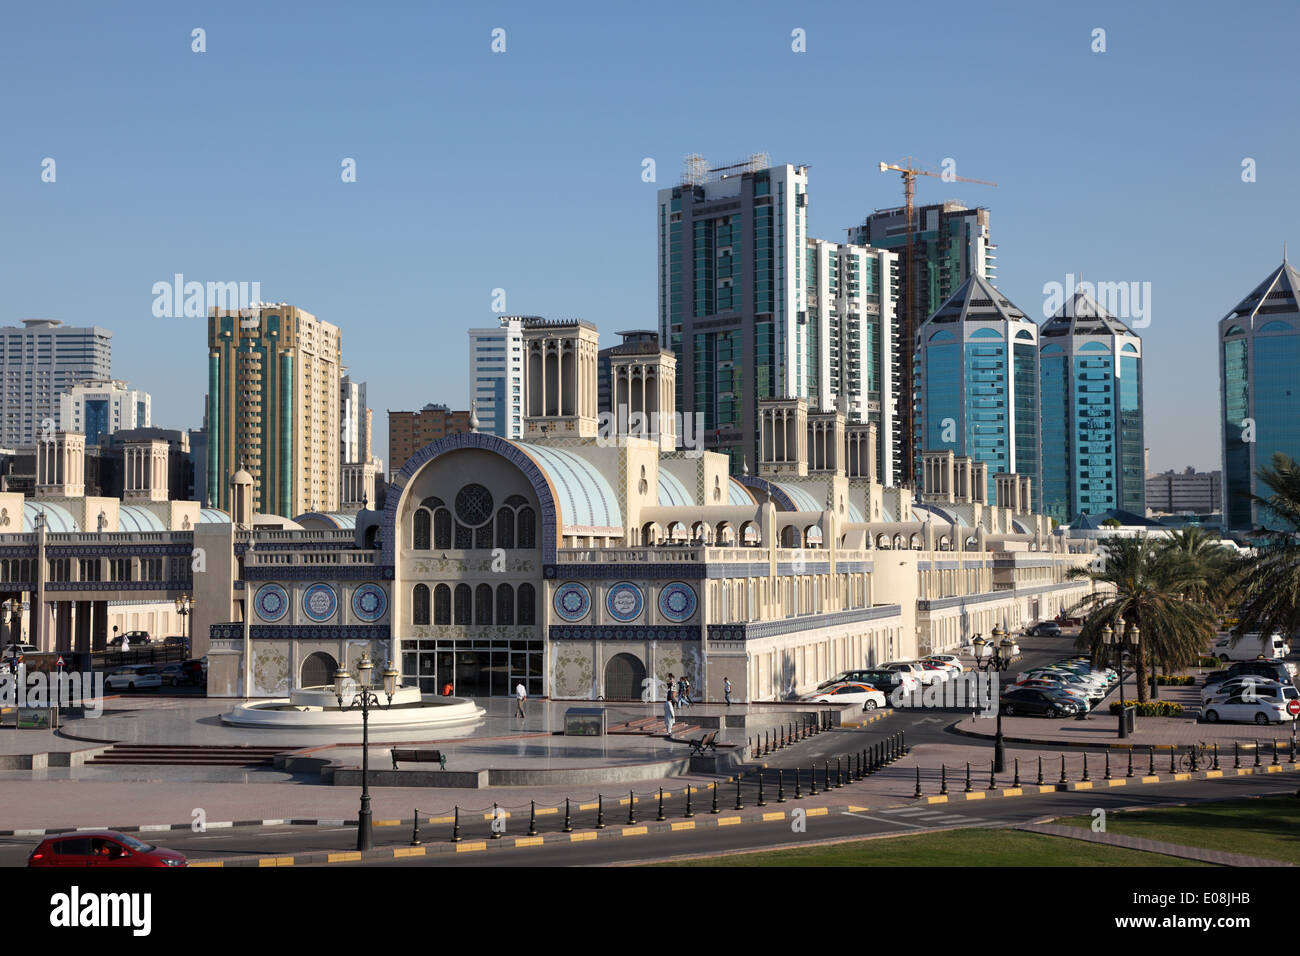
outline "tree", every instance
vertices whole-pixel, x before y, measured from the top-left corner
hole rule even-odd
[[[1189,571],[1204,579],[1203,584],[1193,587],[1191,594],[1193,598],[1211,606],[1221,614],[1226,611],[1240,575],[1240,559],[1223,546],[1218,538],[1197,525],[1188,525],[1163,541],[1161,546],[1168,552],[1171,559],[1187,562]]]
[[[1126,623],[1139,626],[1139,640],[1134,656],[1139,702],[1148,700],[1147,676],[1154,665],[1172,668],[1196,663],[1215,633],[1218,615],[1214,607],[1198,596],[1207,585],[1203,572],[1173,549],[1144,534],[1132,537],[1112,537],[1101,540],[1101,565],[1099,569],[1079,568],[1072,570],[1071,577],[1086,578],[1103,587],[1077,603],[1070,613],[1083,612],[1087,615],[1078,642],[1080,648],[1089,650],[1095,662],[1109,657],[1114,651],[1103,643],[1103,628],[1108,625],[1119,631]]]
[[[1251,498],[1269,512],[1270,521],[1279,524],[1278,528],[1261,528],[1255,533],[1264,540],[1253,552],[1240,561],[1238,624],[1234,632],[1237,636],[1250,632],[1270,633],[1277,630],[1290,635],[1300,623],[1300,494],[1300,464],[1283,453],[1274,453],[1271,468],[1261,468],[1256,476],[1273,491],[1267,498],[1252,494]]]

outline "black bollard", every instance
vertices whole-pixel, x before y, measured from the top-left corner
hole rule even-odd
[[[659,787],[659,794],[658,811],[656,819],[657,821],[661,821],[665,820],[663,804],[663,788]]]
[[[1213,745],[1213,764],[1212,769],[1216,771],[1220,770],[1218,747],[1217,741]]]
[[[686,803],[684,815],[685,818],[693,818],[694,814],[692,808],[692,794],[693,788],[688,785],[686,789]]]
[[[739,810],[743,809],[743,804],[741,800],[741,781],[743,773],[735,778],[736,786],[736,793],[735,810]]]
[[[1257,741],[1254,746],[1254,767],[1257,767],[1261,766],[1260,754],[1259,749],[1259,745]]]
[[[843,787],[843,779],[841,762],[840,758],[837,758],[837,767],[835,787],[838,789]],[[1276,753],[1276,747],[1275,749],[1275,755]]]
[[[810,769],[810,787],[809,796],[816,796],[819,792],[816,786],[815,763]]]
[[[825,792],[829,792],[832,788],[830,781],[829,766],[829,762],[827,759],[824,763],[825,773],[825,778],[823,790]]]
[[[1043,760],[1041,754],[1038,758],[1038,770],[1036,783],[1040,786],[1044,784],[1043,771]]]
[[[966,779],[964,792],[968,793],[972,792],[970,763],[967,761],[966,768]]]
[[[1189,746],[1189,751],[1191,759],[1191,771],[1194,773],[1199,771],[1199,747],[1193,746]]]
[[[941,782],[940,795],[948,795],[948,786],[946,780],[946,765],[941,765]]]
[[[783,784],[783,770],[778,767],[778,792],[777,803],[782,803],[786,801]]]
[[[1170,752],[1170,773],[1172,774],[1176,773],[1175,757],[1177,749],[1176,745]]]
[[[1111,775],[1109,753],[1109,748],[1105,754],[1105,759],[1104,780],[1111,780]]]
[[[571,823],[570,800],[566,797],[564,822],[562,832],[571,833],[573,828]]]
[[[1272,762],[1273,767],[1279,765],[1279,756],[1278,747],[1276,739],[1273,739],[1272,744],[1273,757]]]
[[[598,794],[598,815],[595,829],[601,829],[605,828],[605,824],[603,820],[603,795]]]
[[[990,781],[987,789],[992,790],[997,789],[995,774],[995,762],[991,761],[990,768]]]
[[[801,786],[801,775],[799,769],[795,767],[795,787],[794,800],[802,799]]]
[[[905,735],[905,731],[900,731],[900,743],[903,755],[906,755],[910,753],[910,747],[906,744]]]
[[[769,732],[764,730],[763,740],[764,738],[764,746],[762,752],[763,756],[770,755],[771,751]]]
[[[1154,745],[1149,752],[1149,766],[1148,775],[1153,776],[1155,775],[1154,761],[1155,753]]]
[[[417,807],[414,811],[413,830],[411,840],[409,846],[417,846],[421,845],[419,826],[419,811]]]
[[[497,830],[496,823],[498,819],[498,810],[497,805],[494,801],[492,816],[492,823],[490,827],[490,839],[500,839],[500,832]]]
[[[1234,769],[1240,769],[1240,758],[1238,741],[1234,740]]]
[[[1061,775],[1059,783],[1062,785],[1068,784],[1065,762],[1065,757],[1063,753],[1061,756]]]
[[[916,786],[914,794],[914,798],[921,798],[923,795],[921,784],[921,777],[919,764],[916,769]]]
[[[453,833],[450,842],[457,843],[461,841],[459,823],[459,809],[457,805],[454,809],[454,818]]]
[[[1133,775],[1133,752],[1131,747],[1128,752],[1128,763],[1126,777],[1131,778]]]
[[[537,836],[536,825],[535,801],[530,801],[530,817],[529,828],[527,834],[529,836]]]
[[[717,782],[715,781],[712,785],[712,807],[710,813],[713,814],[718,814],[719,810],[717,800]]]
[[[1083,771],[1081,779],[1083,781],[1089,781],[1090,779],[1088,768],[1088,754],[1085,752],[1083,756]]]
[[[1018,758],[1015,758],[1014,764],[1015,772],[1014,770],[1013,788],[1020,788],[1021,784],[1019,772]]]
[[[630,791],[629,794],[629,810],[627,824],[631,825],[635,824],[635,797],[634,792]]]
[[[764,796],[764,776],[763,771],[761,768],[758,773],[758,798],[755,806],[762,807],[767,805]]]

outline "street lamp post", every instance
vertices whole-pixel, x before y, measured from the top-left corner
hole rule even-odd
[[[1120,628],[1113,628],[1108,624],[1102,628],[1101,641],[1109,651],[1113,649],[1118,660],[1118,682],[1120,709],[1119,714],[1118,739],[1128,739],[1127,707],[1124,696],[1124,653],[1128,647],[1137,645],[1140,632],[1138,625],[1128,622],[1121,622]]]
[[[190,615],[192,606],[192,600],[190,596],[186,594],[182,594],[175,602],[176,609],[178,614],[182,620],[182,635],[185,653],[189,654],[189,641],[188,616]]]
[[[1019,652],[1019,646],[1003,627],[995,625],[992,632],[992,640],[987,640],[977,634],[966,649],[973,655],[977,671],[987,673],[1001,673],[1010,667],[1013,659]],[[995,738],[994,773],[1000,773],[1005,771],[1005,748],[1002,727],[1002,714],[1000,689],[998,691],[996,717],[997,722]]]
[[[343,696],[351,690],[349,685],[353,678],[345,668],[341,667],[335,672],[335,688],[340,710],[345,707],[361,709],[363,722],[362,787],[358,824],[357,849],[362,852],[373,847],[372,816],[368,786],[368,721],[369,711],[372,706],[378,707],[380,703],[373,684],[373,664],[366,653],[358,663],[357,687],[350,702],[345,705]],[[386,707],[390,706],[399,674],[390,660],[382,674],[384,692],[387,698]]]

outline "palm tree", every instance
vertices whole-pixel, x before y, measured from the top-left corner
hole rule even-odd
[[[1221,613],[1226,610],[1240,574],[1239,561],[1235,554],[1222,546],[1218,538],[1196,525],[1188,525],[1163,541],[1162,545],[1173,558],[1188,562],[1190,570],[1204,578],[1204,583],[1193,588],[1191,596],[1214,607]]]
[[[1148,698],[1147,679],[1150,667],[1158,664],[1168,668],[1194,664],[1214,636],[1218,614],[1211,605],[1198,596],[1206,586],[1206,579],[1194,564],[1149,536],[1113,537],[1102,540],[1101,569],[1076,568],[1070,577],[1087,578],[1104,588],[1094,591],[1073,607],[1071,613],[1085,612],[1087,616],[1077,646],[1090,652],[1095,662],[1102,660],[1112,652],[1101,640],[1104,626],[1119,630],[1125,622],[1139,626],[1139,643],[1133,654],[1137,679],[1137,700],[1145,702]]]
[[[1272,470],[1266,467],[1259,469],[1258,478],[1274,492],[1267,497],[1252,495],[1252,499],[1270,512],[1270,520],[1281,527],[1260,529],[1255,533],[1265,540],[1241,564],[1238,623],[1234,633],[1238,635],[1250,632],[1270,633],[1276,629],[1290,635],[1300,622],[1300,463],[1281,453],[1274,453]]]

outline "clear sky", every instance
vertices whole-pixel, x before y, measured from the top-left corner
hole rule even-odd
[[[619,328],[656,327],[655,190],[678,181],[684,155],[697,151],[720,165],[763,150],[775,161],[810,165],[810,234],[835,240],[869,211],[901,203],[900,177],[876,168],[910,155],[933,170],[952,157],[958,175],[996,181],[997,188],[920,179],[919,202],[956,198],[990,207],[1000,289],[1041,322],[1046,284],[1080,272],[1088,280],[1151,283],[1150,324],[1144,335],[1146,431],[1152,469],[1220,467],[1215,323],[1277,265],[1297,211],[1297,4],[789,3],[524,4],[175,2],[55,3],[8,4],[0,15],[0,325],[39,316],[112,329],[114,375],[151,392],[156,425],[197,427],[206,381],[206,329],[202,318],[154,318],[152,285],[182,272],[191,281],[260,281],[264,299],[291,302],[343,328],[344,361],[376,407],[376,452],[387,458],[385,409],[413,409],[431,401],[468,406],[466,327],[493,324],[492,289],[506,289],[508,312],[593,320],[608,343]],[[643,158],[657,161],[657,183],[642,181]],[[356,183],[341,182],[343,159],[356,160]],[[192,29],[206,30],[206,53],[192,52]],[[491,51],[493,29],[505,29],[505,53]],[[1242,182],[1243,159],[1256,161],[1256,182]],[[44,158],[55,159],[55,182],[41,181]],[[805,30],[806,52],[792,51],[794,29]],[[1105,53],[1093,52],[1095,29],[1105,30]]]

